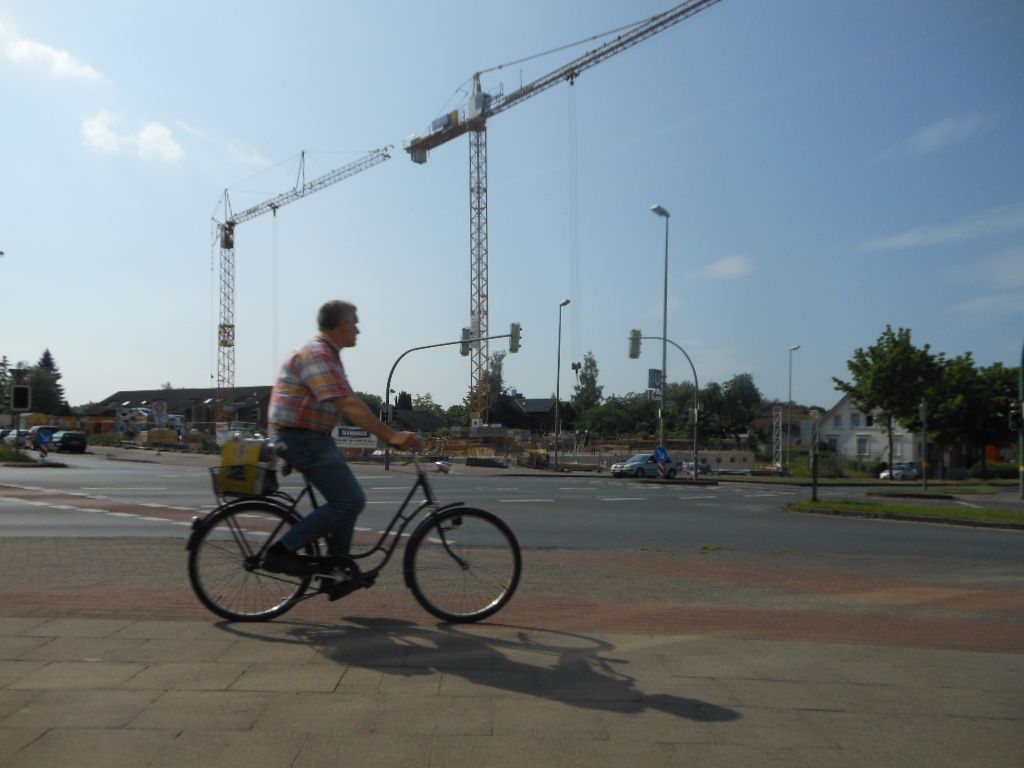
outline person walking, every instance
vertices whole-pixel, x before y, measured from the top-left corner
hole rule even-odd
[[[349,554],[356,520],[366,503],[365,494],[331,434],[341,415],[353,424],[369,431],[396,449],[415,450],[421,443],[415,432],[397,431],[380,421],[350,386],[341,359],[341,350],[355,346],[359,332],[357,308],[349,302],[335,300],[326,302],[319,310],[317,318],[319,333],[292,353],[284,362],[272,391],[268,417],[274,439],[284,444],[284,456],[324,497],[325,503],[304,518],[267,550],[263,565],[265,570],[306,576],[324,570],[318,559],[296,554],[310,541],[325,537],[332,558]]]

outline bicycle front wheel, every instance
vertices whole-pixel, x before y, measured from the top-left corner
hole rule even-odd
[[[512,531],[496,516],[483,510],[467,508],[454,508],[429,516],[412,533],[405,556],[406,579],[417,601],[429,612],[445,621],[458,623],[478,621],[493,615],[510,600],[518,584],[522,568],[520,547]]]
[[[284,535],[293,526],[293,517],[288,510],[266,501],[256,500],[228,506],[213,513],[190,546],[189,576],[192,587],[201,602],[214,613],[233,621],[264,621],[283,614],[299,600],[309,587],[310,578],[269,572],[261,570],[259,560],[266,547]],[[317,555],[316,544],[308,544],[304,554]]]

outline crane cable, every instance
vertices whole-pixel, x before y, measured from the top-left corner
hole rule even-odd
[[[470,93],[466,88],[481,75],[497,71],[572,48],[580,46],[608,36],[631,30],[648,23],[671,11],[669,11],[601,33],[567,44],[515,60],[480,70],[455,88],[453,92],[436,116],[443,114],[447,111],[453,99],[461,93]]]
[[[582,273],[582,251],[580,243],[578,123],[577,116],[576,89],[574,82],[569,89],[568,128],[569,244],[569,288],[572,311],[572,327],[570,349],[570,357],[578,384],[579,366],[581,358],[581,329],[583,320],[582,291],[581,281]]]

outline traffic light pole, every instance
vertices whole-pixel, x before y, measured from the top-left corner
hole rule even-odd
[[[694,417],[693,440],[693,479],[696,480],[698,476],[698,448],[699,390],[698,379],[694,364],[686,351],[679,345],[670,339],[663,337],[642,336],[639,331],[633,331],[630,340],[630,357],[640,357],[639,341],[643,339],[662,341],[675,347],[682,353],[690,365],[694,380],[694,400],[693,413]],[[665,394],[667,383],[663,368],[661,387],[661,406],[663,412],[665,407]]]
[[[398,357],[391,368],[386,384],[381,422],[390,425],[392,407],[390,401],[391,386],[393,375],[400,361],[407,355],[415,351],[430,349],[466,343],[464,339],[460,340],[416,347],[407,350]],[[512,333],[492,336],[476,340],[490,340],[504,338],[512,338],[514,334],[518,340],[519,329],[515,328]],[[390,446],[385,446],[385,470],[389,472],[390,464]]]

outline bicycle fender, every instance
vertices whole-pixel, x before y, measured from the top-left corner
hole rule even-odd
[[[204,515],[198,515],[193,518],[191,524],[191,532],[186,544],[186,551],[192,551],[206,529],[210,527],[221,512],[241,506],[252,503],[254,499],[238,499],[222,504]],[[302,517],[294,510],[269,498],[260,498],[259,502],[272,505],[284,513],[293,521],[297,522]]]

